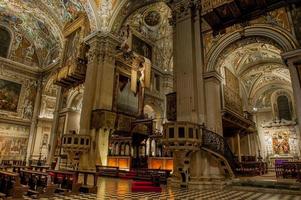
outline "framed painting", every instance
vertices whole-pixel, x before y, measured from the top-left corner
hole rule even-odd
[[[174,93],[170,93],[166,95],[166,116],[169,121],[176,121],[177,117],[177,107],[176,96],[176,92],[172,92]]]
[[[273,148],[274,153],[277,154],[281,155],[285,154],[289,154],[290,153],[289,138],[289,133],[285,131],[281,131],[273,134],[272,142]]]
[[[61,66],[70,66],[75,63],[79,54],[80,41],[81,37],[80,35],[81,29],[79,28],[77,29],[69,35],[66,38],[65,48],[65,52],[63,61],[63,65]]]
[[[136,53],[147,58],[152,61],[152,46],[150,45],[146,42],[141,39],[133,34],[132,41],[132,50]]]
[[[0,110],[2,110],[12,112],[17,112],[17,111],[22,85],[18,83],[2,79],[0,79]]]

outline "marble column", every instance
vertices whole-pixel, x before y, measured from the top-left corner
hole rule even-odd
[[[221,82],[222,78],[215,72],[204,73],[205,85],[205,91],[206,111],[206,128],[212,131],[221,135],[223,135],[222,120],[221,110],[222,106],[221,93]]]
[[[35,145],[36,140],[37,128],[38,120],[41,106],[42,92],[42,81],[39,79],[37,82],[37,93],[35,99],[35,103],[31,122],[30,131],[28,142],[28,145],[26,157],[26,162],[27,166],[29,164],[29,160],[31,157],[33,153]]]
[[[62,102],[62,89],[59,85],[58,88],[56,98],[56,102],[55,109],[53,115],[52,129],[51,130],[49,146],[50,145],[49,151],[47,157],[47,164],[50,165],[53,160],[56,148],[57,141],[58,137],[58,133],[57,131],[59,119],[59,112]]]
[[[172,22],[174,33],[174,46],[173,44],[174,52],[174,86],[177,96],[177,121],[186,121],[201,124],[204,122],[204,98],[203,79],[202,75],[203,71],[203,64],[201,40],[200,21],[199,12],[197,8],[197,4],[187,0],[182,0],[172,4],[173,14]]]
[[[97,130],[91,127],[91,121],[92,111],[98,109],[111,111],[113,108],[114,87],[115,71],[115,64],[116,46],[120,43],[112,34],[103,34],[97,32],[87,37],[86,42],[90,47],[88,55],[88,63],[86,75],[86,80],[83,87],[85,88],[83,96],[82,109],[80,120],[80,134],[89,135],[91,136],[91,148],[89,152],[81,156],[80,161],[80,168],[85,169],[90,169],[95,168],[95,164],[107,165],[108,145],[109,136],[111,131],[114,127],[102,127]]]
[[[291,81],[293,90],[295,107],[296,109],[296,118],[297,116],[299,130],[301,130],[301,49],[297,49],[297,50],[292,51],[282,54],[283,59],[284,59],[288,66],[290,73]]]
[[[176,1],[172,1],[169,6],[172,8],[172,18],[171,23],[173,27],[174,77],[174,89],[176,93],[177,109],[177,118],[175,124],[179,124],[182,122],[193,124],[203,125],[206,121],[205,116],[205,102],[206,104],[203,71],[204,67],[203,50],[201,34],[201,23],[199,6],[199,1],[183,0]],[[210,182],[215,185],[214,181],[221,178],[221,172],[218,161],[213,156],[207,152],[199,149],[193,150],[177,150],[173,151],[174,165],[174,174],[171,185],[172,184],[176,183],[190,187],[205,187],[203,183],[210,185]],[[185,175],[185,181],[182,179],[180,174]]]

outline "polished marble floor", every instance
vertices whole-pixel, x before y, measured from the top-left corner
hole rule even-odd
[[[131,181],[127,180],[117,179],[104,178],[100,178],[98,182],[98,190],[97,194],[82,194],[66,196],[60,195],[56,195],[50,198],[40,198],[47,200],[90,200],[94,199],[101,200],[115,200],[113,199],[124,200],[130,199],[137,200],[199,200],[263,200],[301,200],[301,196],[279,194],[258,192],[238,191],[226,189],[226,190],[190,190],[178,188],[163,187],[162,193],[141,193],[143,192],[135,193],[131,193]],[[29,200],[31,198],[25,198]]]

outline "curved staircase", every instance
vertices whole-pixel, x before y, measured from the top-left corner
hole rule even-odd
[[[202,142],[200,148],[205,151],[209,152],[211,154],[219,160],[225,172],[225,174],[227,174],[231,177],[235,177],[235,172],[236,170],[239,166],[235,159],[233,154],[225,138],[218,134],[206,129],[203,129],[202,138]]]

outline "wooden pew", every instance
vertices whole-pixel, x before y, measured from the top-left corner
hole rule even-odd
[[[47,172],[47,170],[51,167],[46,165],[45,166],[31,165],[30,164],[30,169],[33,170],[43,172]]]
[[[116,177],[116,178],[119,177],[119,167],[106,166],[96,165],[96,172],[99,172],[100,177],[101,176]]]
[[[18,173],[20,173],[21,170],[29,170],[32,168],[30,166],[18,165],[10,165],[12,166],[8,166],[8,169],[13,172]]]
[[[260,162],[254,161],[256,162],[240,162],[239,165],[240,166],[235,169],[237,175],[240,176],[256,176],[266,174],[268,170],[268,167],[266,162]]]
[[[1,165],[12,166],[12,165],[25,166],[26,164],[26,162],[22,160],[2,160]]]
[[[78,183],[78,174],[72,171],[56,170],[47,170],[47,171],[51,177],[53,183],[58,184],[59,186],[57,189],[58,192],[61,192],[65,194],[66,195],[70,193],[74,194],[79,193],[80,188],[82,185],[82,183]]]
[[[170,175],[171,170],[167,170],[153,169],[136,169],[136,177],[133,178],[136,180],[141,180],[150,181],[154,181],[154,179],[156,179],[161,183],[167,183],[167,180]]]
[[[23,195],[27,192],[28,188],[29,187],[23,186],[21,185],[20,180],[19,174],[11,172],[4,171],[0,171],[0,192],[2,197],[10,197],[14,199],[23,199]]]
[[[81,170],[71,170],[72,173],[73,171],[76,175],[76,179],[78,180],[79,179],[79,175],[82,174],[84,176],[84,180],[83,184],[80,189],[81,192],[88,193],[96,193],[97,191],[97,183],[98,177],[100,174],[100,172],[91,171]],[[93,176],[93,184],[91,185],[88,184],[88,175]]]
[[[20,170],[21,182],[28,185],[29,186],[28,195],[37,198],[48,197],[53,195],[57,186],[57,185],[52,184],[50,183],[52,182],[48,181],[48,173],[38,171],[30,170]]]

